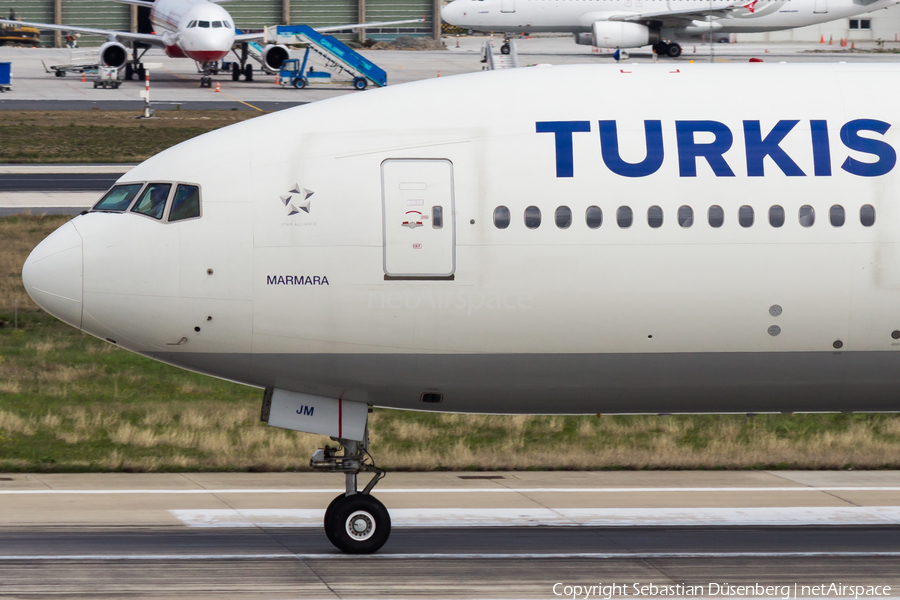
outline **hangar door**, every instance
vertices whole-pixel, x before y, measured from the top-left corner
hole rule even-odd
[[[455,272],[455,227],[452,162],[442,159],[389,159],[382,163],[384,270],[386,278],[449,278]]]

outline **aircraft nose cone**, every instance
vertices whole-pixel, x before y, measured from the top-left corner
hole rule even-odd
[[[30,297],[44,310],[63,321],[80,329],[82,321],[83,273],[83,258],[82,237],[70,221],[52,233],[37,246],[27,258],[22,271],[23,283]]]
[[[444,21],[452,25],[456,23],[461,13],[458,3],[454,1],[444,6],[441,10],[441,16]]]

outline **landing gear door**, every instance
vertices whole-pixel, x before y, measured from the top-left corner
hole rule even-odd
[[[382,163],[384,264],[385,278],[451,278],[455,270],[455,210],[453,190],[453,170],[451,161],[441,159],[389,159]]]

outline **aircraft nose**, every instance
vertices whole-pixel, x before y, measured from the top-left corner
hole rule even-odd
[[[83,272],[83,251],[81,235],[70,221],[52,233],[37,246],[26,259],[22,273],[23,283],[29,296],[44,310],[63,321],[80,329],[82,322]]]
[[[460,3],[457,1],[453,1],[446,5],[441,10],[441,16],[444,21],[452,25],[456,23],[461,15]]]

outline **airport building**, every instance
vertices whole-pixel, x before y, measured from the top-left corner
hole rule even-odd
[[[398,36],[429,36],[437,38],[440,34],[440,19],[433,18],[439,13],[440,0],[236,0],[227,4],[226,9],[235,18],[237,28],[248,31],[259,30],[267,26],[283,24],[306,24],[314,27],[343,24],[425,18],[425,22],[396,27],[367,30],[364,34],[367,39],[392,39]],[[14,9],[16,17],[24,21],[65,24],[97,28],[150,32],[149,9],[120,3],[110,0],[8,0],[0,5],[0,14],[7,17],[9,9]],[[103,36],[81,36],[79,45],[88,46],[101,44],[104,40]],[[60,45],[64,43],[61,37],[48,33],[43,36],[45,45]],[[340,36],[346,39],[359,37],[356,32]]]

